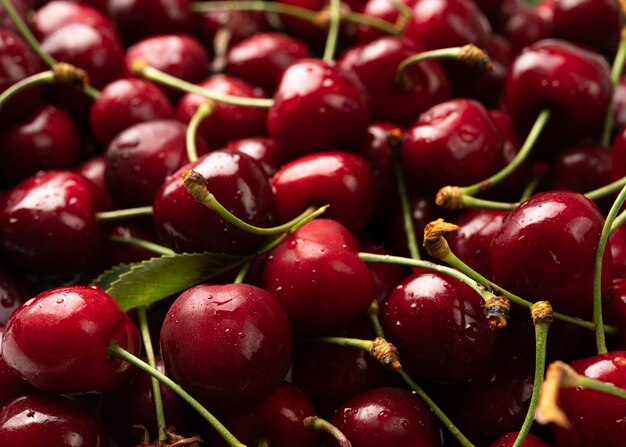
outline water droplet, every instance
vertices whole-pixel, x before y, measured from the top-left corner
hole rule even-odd
[[[388,411],[382,411],[378,413],[378,419],[382,421],[384,421],[388,419],[390,415]]]

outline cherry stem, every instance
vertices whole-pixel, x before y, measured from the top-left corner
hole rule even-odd
[[[317,416],[309,416],[303,419],[304,428],[309,431],[313,431],[330,435],[337,443],[341,447],[351,447],[352,445],[345,435],[335,426],[329,422]]]
[[[198,108],[191,119],[187,128],[186,135],[186,146],[188,161],[193,162],[198,161],[198,156],[196,144],[196,141],[198,129],[203,120],[213,114],[216,109],[216,105],[212,100],[207,100],[199,105]]]
[[[213,428],[219,433],[229,446],[234,447],[247,447],[238,441],[232,433],[223,425],[203,406],[194,398],[181,387],[169,378],[148,364],[124,349],[114,340],[109,346],[109,356],[118,358],[131,364],[146,373],[157,379],[179,396],[200,414],[209,424]]]
[[[607,352],[603,322],[601,294],[603,259],[607,243],[611,233],[611,229],[619,211],[626,200],[626,186],[624,186],[612,206],[607,216],[599,238],[594,267],[593,296],[593,319],[596,324],[595,331],[596,343],[598,354],[602,354]]]
[[[242,266],[236,277],[233,282],[235,284],[240,284],[244,281],[246,276],[249,271],[251,266],[251,262],[247,262],[242,265]]]
[[[40,44],[34,35],[16,10],[10,0],[0,0],[0,2],[6,11],[24,39],[32,49],[40,58],[47,65],[51,67],[57,63],[57,62],[51,55],[44,51]]]
[[[273,2],[241,0],[236,2],[228,1],[202,2],[197,2],[191,5],[190,9],[192,13],[204,13],[216,11],[253,11],[271,13],[282,15],[286,15],[298,18],[314,24],[325,25],[327,22],[319,20],[320,12],[296,6]],[[392,24],[384,20],[363,14],[348,11],[342,19],[349,23],[366,25],[370,27],[392,35],[397,35],[402,32]]]
[[[492,64],[488,56],[483,50],[472,44],[469,44],[464,46],[445,48],[427,51],[413,55],[405,59],[397,66],[395,80],[398,85],[404,85],[406,81],[406,69],[410,66],[424,61],[431,60],[452,59],[461,61],[483,70],[491,71],[493,68]]]
[[[380,306],[376,297],[369,306],[367,315],[375,335],[378,337],[385,337],[384,331],[381,324],[379,316],[379,312]]]
[[[398,19],[396,20],[395,27],[403,34],[411,18],[413,13],[413,9],[406,4],[400,0],[391,0],[390,2],[394,8],[398,11],[399,15]]]
[[[619,179],[602,187],[584,194],[588,199],[595,201],[602,198],[617,192],[621,190],[626,184],[626,176]]]
[[[624,70],[624,66],[626,62],[626,27],[623,27],[621,31],[621,37],[617,52],[612,66],[611,75],[611,80],[613,88],[606,114],[601,139],[602,146],[609,147],[611,143],[611,136],[613,131],[614,119],[615,93],[621,77]]]
[[[127,219],[139,217],[151,216],[153,212],[152,206],[148,206],[144,207],[140,207],[118,210],[110,211],[96,212],[96,219],[100,222],[114,222]]]
[[[332,62],[335,54],[339,37],[339,33],[341,22],[341,0],[330,0],[330,10],[328,30],[327,38],[323,55],[323,61],[328,62]]]
[[[534,147],[538,138],[549,121],[551,116],[551,109],[544,109],[538,116],[529,133],[522,147],[513,160],[504,168],[495,174],[488,178],[479,182],[469,186],[461,187],[461,192],[465,195],[472,196],[488,189],[499,183],[505,179],[524,162]]]
[[[139,325],[143,343],[146,353],[148,363],[152,368],[156,369],[157,367],[147,317],[147,310],[146,306],[141,306],[137,308],[139,320]],[[158,439],[160,442],[168,439],[166,432],[166,424],[163,406],[163,402],[159,380],[154,377],[151,378],[158,431]]]
[[[273,99],[267,98],[242,97],[225,94],[210,90],[191,83],[170,75],[149,65],[143,60],[137,59],[132,63],[131,70],[135,75],[140,76],[153,82],[168,86],[187,93],[192,93],[217,102],[238,106],[261,108],[270,108],[274,103]]]
[[[574,376],[569,379],[572,380],[576,383],[571,385],[573,386],[568,385],[567,387],[582,387],[591,389],[626,399],[626,389],[621,388],[609,383],[587,377],[574,372]]]
[[[511,203],[494,201],[481,199],[470,196],[464,194],[462,197],[463,208],[472,209],[483,209],[494,210],[511,211],[515,209],[520,203]]]
[[[197,201],[216,213],[223,219],[229,223],[242,230],[253,234],[266,236],[279,234],[288,230],[296,224],[312,213],[307,209],[301,214],[288,222],[278,226],[267,228],[258,227],[247,223],[237,217],[219,203],[215,196],[208,191],[204,177],[198,172],[191,170],[185,170],[182,175],[185,187],[192,197]],[[317,210],[326,209],[329,205],[325,205]]]
[[[521,203],[525,201],[531,197],[534,193],[541,182],[545,176],[545,173],[543,174],[536,175],[533,179],[529,181],[521,195],[519,202]]]
[[[620,227],[625,223],[626,223],[626,211],[625,211],[618,215],[613,224],[611,228],[611,234],[612,234]]]
[[[126,244],[135,246],[152,252],[159,255],[173,255],[177,252],[161,245],[148,241],[140,239],[115,236],[112,236],[108,239],[112,242]]]
[[[300,344],[310,344],[323,343],[335,345],[344,347],[348,347],[360,349],[365,351],[370,352],[373,342],[369,340],[345,337],[312,337],[300,340]]]
[[[24,91],[37,85],[47,84],[55,82],[55,74],[51,69],[43,72],[37,73],[27,77],[13,84],[3,92],[0,95],[0,109],[16,95]]]

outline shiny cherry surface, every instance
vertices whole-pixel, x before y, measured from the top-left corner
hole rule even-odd
[[[18,397],[34,392],[35,390],[31,385],[20,376],[20,374],[10,367],[4,360],[1,350],[0,351],[0,407],[11,400]],[[4,327],[0,325],[0,347],[2,342],[4,331]]]

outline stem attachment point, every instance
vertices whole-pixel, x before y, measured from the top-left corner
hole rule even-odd
[[[462,190],[457,186],[445,186],[438,191],[435,199],[435,203],[439,206],[452,211],[462,209],[463,207]]]
[[[507,326],[510,315],[510,311],[511,303],[505,296],[494,296],[486,301],[484,309],[484,313],[488,321],[489,327],[493,329],[500,329]]]
[[[397,372],[402,369],[402,367],[400,362],[397,348],[391,343],[380,337],[373,340],[369,352],[377,361],[387,368]]]

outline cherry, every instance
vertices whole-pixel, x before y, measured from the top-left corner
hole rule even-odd
[[[167,179],[156,194],[153,204],[154,213],[153,217],[156,230],[162,240],[176,251],[196,252],[201,251],[224,252],[234,254],[248,254],[254,251],[261,241],[260,237],[235,228],[220,218],[217,214],[195,201],[185,188],[181,175],[184,170],[193,169],[205,177],[208,189],[224,207],[244,221],[257,226],[266,226],[273,220],[273,195],[269,181],[261,166],[250,157],[242,153],[234,153],[226,151],[214,151],[202,157],[198,161],[184,166]]]
[[[380,388],[361,393],[346,402],[336,410],[331,422],[349,439],[353,447],[370,447],[381,445],[381,441],[386,444],[401,447],[417,446],[432,447],[441,445],[438,428],[430,413],[430,409],[416,396],[405,390],[394,388]]]
[[[336,220],[357,235],[367,223],[374,209],[374,182],[372,173],[365,160],[358,155],[344,152],[322,152],[298,158],[285,165],[272,177],[271,181],[275,196],[277,221],[286,222],[296,217],[312,204],[331,204],[327,216]]]
[[[200,285],[189,289],[179,296],[170,309],[161,329],[161,348],[166,370],[173,380],[209,408],[232,408],[268,395],[281,384],[292,361],[293,345],[291,330],[286,314],[277,300],[269,293],[256,287],[244,284],[226,284],[222,285]]]
[[[306,430],[303,422],[306,417],[315,416],[315,410],[307,395],[295,386],[284,382],[280,387],[267,397],[259,402],[234,411],[221,418],[222,421],[237,438],[241,442],[248,446],[261,445],[263,441],[274,447],[319,447],[319,437],[317,433]],[[216,439],[210,444],[217,446],[226,446],[225,441],[212,433],[208,435]]]
[[[482,310],[483,299],[468,286],[453,278],[432,272],[419,270],[406,279],[392,292],[382,308],[381,319],[388,340],[398,347],[403,365],[406,369],[430,380],[443,383],[465,383],[481,378],[488,373],[495,360],[496,354],[496,332],[490,328]]]
[[[123,207],[134,207],[150,205],[159,189],[167,177],[172,174],[188,162],[186,151],[185,139],[186,127],[180,122],[173,120],[159,120],[135,124],[123,131],[114,138],[108,146],[105,157],[105,176],[107,188],[116,203]],[[197,143],[199,154],[207,153],[206,146],[200,137]]]
[[[14,185],[41,170],[66,169],[71,169],[79,164],[82,156],[81,140],[79,130],[70,116],[62,110],[52,105],[41,105],[27,119],[0,133],[0,156],[2,160],[0,167],[0,177],[5,185]]]
[[[9,367],[5,361],[1,351],[0,352],[0,408],[9,401],[15,398],[35,391],[35,389],[19,375],[16,371]],[[4,331],[4,327],[0,325],[0,345],[1,347]]]
[[[611,176],[612,180],[617,180],[626,176],[626,128],[623,128],[614,138],[611,148]]]
[[[59,29],[68,25],[77,23],[87,25],[97,30],[102,30],[113,35],[117,35],[117,30],[110,20],[98,10],[88,5],[65,0],[54,0],[47,3],[34,13],[31,22],[33,30],[40,40],[45,38]]]
[[[298,60],[310,57],[310,53],[305,43],[300,40],[278,33],[260,33],[247,38],[237,43],[230,48],[226,57],[225,73],[239,78],[263,89],[270,94],[274,93],[286,68]]]
[[[7,263],[31,275],[70,275],[90,268],[98,261],[100,242],[99,228],[95,216],[95,188],[91,182],[80,175],[66,171],[48,171],[29,178],[9,191],[0,209],[0,252]]]
[[[181,33],[190,33],[192,22],[188,0],[108,0],[107,5],[107,13],[116,24],[127,43],[133,43],[143,38],[155,35]]]
[[[560,389],[558,403],[572,424],[571,430],[554,426],[556,445],[560,447],[566,446],[570,447],[600,445],[620,445],[620,440],[624,438],[624,427],[621,422],[626,404],[621,398],[582,387]],[[626,351],[614,351],[575,361],[570,365],[576,372],[590,378],[610,383],[621,388],[626,387]]]
[[[500,26],[500,31],[516,49],[520,50],[541,40],[549,38],[552,24],[551,20],[536,7],[522,2],[512,1],[504,17],[503,23]]]
[[[263,288],[272,293],[286,310],[295,333],[299,335],[324,334],[339,330],[354,320],[367,309],[375,296],[375,285],[371,275],[364,263],[357,258],[358,244],[350,232],[338,222],[328,219],[316,219],[301,227],[270,252],[266,260],[261,283]]]
[[[614,113],[613,134],[615,134],[626,126],[626,78],[622,77],[615,86],[615,89],[613,94],[614,106]]]
[[[611,245],[611,252],[614,278],[626,278],[626,226],[621,226],[610,236],[609,240]]]
[[[327,34],[327,30],[325,26],[319,26],[316,24],[296,17],[292,17],[288,15],[282,15],[279,17],[281,23],[287,31],[289,35],[294,36],[307,42],[310,47],[316,50],[323,48]],[[322,0],[278,0],[279,4],[289,5],[304,8],[311,11],[322,11],[327,4]],[[350,0],[345,3],[350,4]],[[345,26],[343,27],[345,32]]]
[[[424,229],[427,224],[435,220],[439,215],[433,204],[429,201],[421,197],[416,196],[410,200],[410,207],[416,239],[417,242],[423,240]],[[409,256],[406,233],[404,226],[404,217],[401,210],[397,209],[391,222],[387,234],[389,239],[389,244],[393,252],[403,256]]]
[[[198,134],[204,138],[211,149],[219,149],[229,142],[240,138],[260,136],[266,134],[267,109],[234,105],[223,103],[218,103],[213,113],[201,122],[198,129]],[[216,75],[201,83],[201,87],[215,92],[239,97],[258,98],[263,97],[263,92],[244,81],[225,75]],[[180,121],[188,124],[196,112],[200,104],[206,102],[206,98],[196,94],[189,93],[182,98],[178,105],[177,116]]]
[[[333,64],[314,59],[303,59],[291,65],[285,71],[274,97],[275,102],[268,114],[268,131],[279,147],[285,159],[293,159],[299,156],[321,151],[356,149],[365,138],[370,117],[369,99],[365,89],[356,77]]]
[[[93,133],[101,144],[106,145],[119,133],[132,125],[142,122],[153,121],[161,119],[174,119],[173,107],[165,95],[151,82],[139,79],[120,79],[107,85],[93,104],[90,113],[90,126]]]
[[[25,285],[19,277],[0,265],[0,326],[4,326],[15,309],[28,298]]]
[[[78,167],[75,171],[90,181],[91,181],[94,191],[97,211],[107,211],[116,208],[110,195],[106,188],[105,175],[105,163],[106,163],[104,155],[99,155],[89,159],[80,165]]]
[[[403,266],[393,264],[373,263],[367,263],[368,269],[372,275],[376,286],[376,298],[379,303],[383,303],[387,298],[390,293],[407,275],[407,269]],[[391,254],[383,245],[365,240],[367,241],[360,241],[361,250],[364,252],[385,255]]]
[[[362,13],[368,16],[375,17],[389,22],[393,24],[397,23],[400,13],[393,3],[388,0],[367,0],[362,9]],[[365,24],[358,24],[356,32],[356,40],[359,42],[364,43],[372,41],[380,37],[384,37],[385,35],[382,31],[372,28]],[[418,0],[399,0],[406,5],[410,8],[412,8]]]
[[[601,56],[564,41],[554,40],[542,40],[525,49],[512,64],[505,83],[501,99],[501,108],[512,115],[515,120],[521,124],[528,124],[534,121],[542,109],[550,108],[552,114],[548,127],[561,138],[574,139],[590,134],[601,126],[605,116],[611,92],[609,70],[607,63]]]
[[[225,26],[229,26],[230,36],[230,43],[234,44],[260,33],[272,32],[273,28],[268,21],[266,14],[257,12],[241,11],[229,11],[224,10],[198,14],[194,14],[193,18],[194,22],[195,35],[203,42],[206,47],[211,48],[214,46],[215,39],[217,32]]]
[[[20,34],[19,30],[16,26],[13,20],[6,10],[5,8],[0,8],[0,32],[8,31],[16,35]],[[31,8],[32,10],[31,0],[12,0],[11,2],[18,15],[21,17],[24,22],[27,22],[27,17]]]
[[[549,299],[557,311],[578,316],[586,316],[591,311],[594,262],[599,238],[604,222],[603,217],[593,202],[578,193],[563,191],[552,191],[535,195],[510,213],[506,218],[491,244],[489,259],[494,281],[501,286],[530,300]],[[608,290],[611,277],[611,246],[607,246],[602,274],[603,293]],[[515,258],[510,257],[515,252]]]
[[[396,78],[396,69],[403,60],[421,51],[419,47],[407,38],[383,37],[366,44],[356,46],[344,53],[339,62],[339,67],[355,74],[367,89],[371,97],[373,118],[377,120],[390,121],[405,126],[411,126],[422,112],[450,98],[450,87],[447,77],[436,61],[426,61],[408,66],[400,83]]]
[[[511,432],[502,436],[493,442],[489,447],[513,447],[514,444],[519,432]],[[539,438],[529,433],[521,445],[523,447],[548,447],[548,444],[547,444]]]
[[[488,177],[498,171],[502,163],[503,140],[497,126],[490,117],[487,111],[480,103],[465,99],[455,99],[436,105],[421,115],[413,127],[408,130],[402,145],[402,159],[407,176],[417,189],[424,194],[434,195],[441,187],[448,185],[469,185]]]
[[[280,153],[276,144],[272,139],[265,137],[250,137],[230,142],[224,149],[228,151],[234,151],[243,153],[251,157],[259,162],[268,176],[274,175],[281,165]]]
[[[38,394],[32,394],[16,398],[0,408],[0,444],[8,446],[68,447],[109,447],[108,435],[98,421],[81,405],[64,397]]]
[[[2,353],[7,364],[18,372],[33,385],[43,391],[57,393],[71,393],[110,390],[117,388],[131,379],[135,371],[129,364],[108,358],[108,349],[111,342],[116,341],[120,346],[134,354],[139,351],[139,334],[133,323],[114,300],[101,289],[96,287],[73,286],[53,289],[40,294],[26,302],[14,312],[7,324],[2,344]]]
[[[614,279],[608,293],[604,299],[602,304],[603,310],[603,316],[608,324],[616,324],[620,329],[620,333],[618,337],[609,342],[619,349],[624,349],[626,346],[626,334],[623,329],[626,321],[626,282],[624,276],[620,275],[618,278]],[[623,266],[619,266],[623,270]]]

